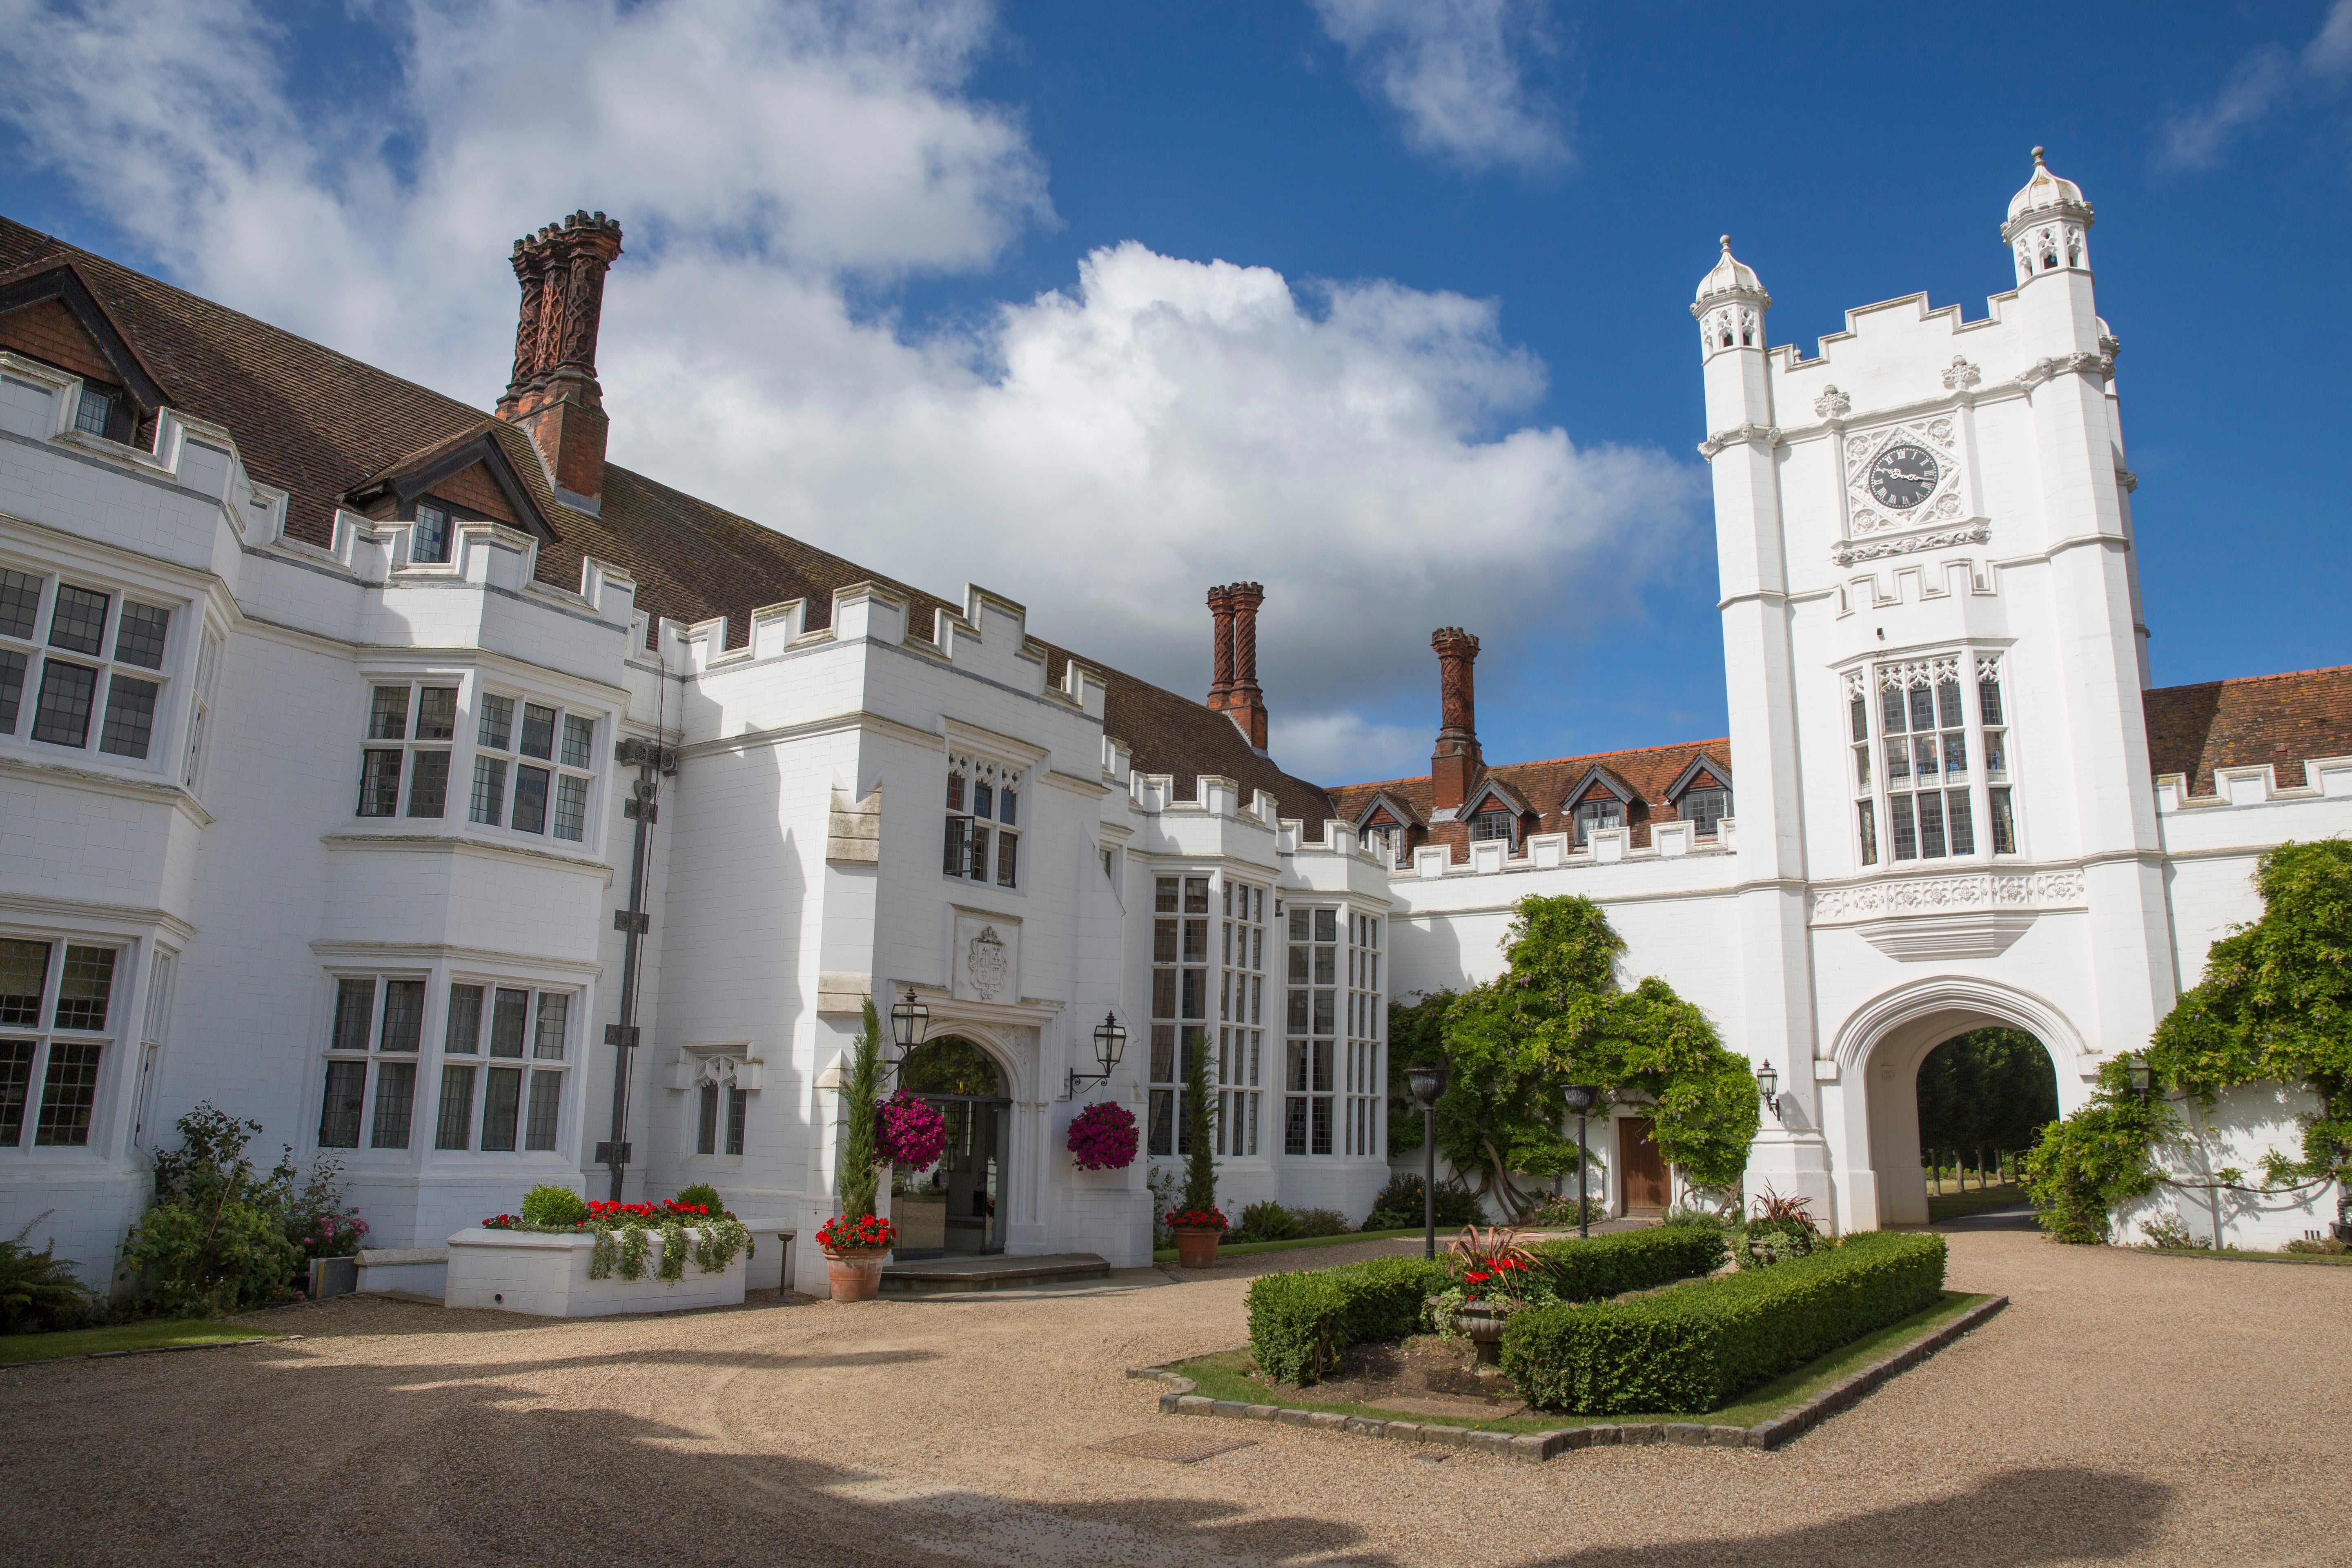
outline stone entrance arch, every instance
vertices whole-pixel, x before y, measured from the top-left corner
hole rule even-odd
[[[1853,1230],[1927,1221],[1927,1193],[1918,1159],[1917,1074],[1922,1061],[1938,1046],[1961,1034],[1986,1027],[2010,1027],[2032,1035],[2053,1058],[2062,1114],[2075,1109],[2086,1093],[2081,1068],[2086,1058],[2080,1033],[2057,1007],[2031,993],[1970,977],[1945,976],[1924,979],[1884,994],[1853,1012],[1835,1035],[1832,1054],[1839,1071],[1832,1093],[1823,1096],[1832,1126],[1832,1180],[1843,1229]]]

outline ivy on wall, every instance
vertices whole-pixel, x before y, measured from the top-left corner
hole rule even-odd
[[[2159,1100],[2142,1106],[2121,1061],[2106,1064],[2089,1104],[2049,1128],[2027,1162],[2028,1185],[2044,1227],[2059,1241],[2105,1242],[2115,1208],[2165,1187],[2280,1196],[2344,1181],[2352,1171],[2352,841],[2282,845],[2262,857],[2253,878],[2265,912],[2211,945],[2204,979],[2185,993],[2156,1030],[2146,1054],[2154,1083],[2210,1112],[2224,1091],[2266,1080],[2306,1089],[2321,1101],[2318,1114],[2303,1118],[2299,1154],[2268,1153],[2258,1180],[2235,1168],[2218,1169],[2210,1182],[2182,1182],[2165,1175],[2156,1155],[2186,1142],[2182,1117]],[[2339,1192],[2339,1216],[2350,1195]]]

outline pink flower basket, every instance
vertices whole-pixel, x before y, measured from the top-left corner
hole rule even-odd
[[[1106,1102],[1092,1103],[1074,1118],[1069,1127],[1066,1146],[1080,1170],[1102,1171],[1124,1169],[1133,1163],[1139,1147],[1136,1116],[1120,1105]]]

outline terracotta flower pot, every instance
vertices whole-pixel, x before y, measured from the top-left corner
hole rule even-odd
[[[878,1292],[882,1268],[888,1253],[888,1248],[846,1248],[825,1250],[830,1292],[835,1300],[859,1301],[875,1300]]]
[[[1223,1233],[1220,1229],[1209,1227],[1181,1227],[1173,1229],[1181,1267],[1203,1268],[1214,1266],[1219,1242]]]

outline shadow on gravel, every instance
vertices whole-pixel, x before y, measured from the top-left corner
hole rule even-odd
[[[2032,1568],[2061,1562],[2092,1562],[2132,1556],[2148,1545],[2173,1489],[2142,1478],[2087,1468],[2053,1467],[2006,1470],[1951,1497],[1908,1503],[1836,1521],[1751,1535],[1728,1536],[1656,1546],[1602,1548],[1539,1559],[1540,1568],[1697,1568],[1701,1565],[1795,1565],[1966,1564],[1969,1568]]]

